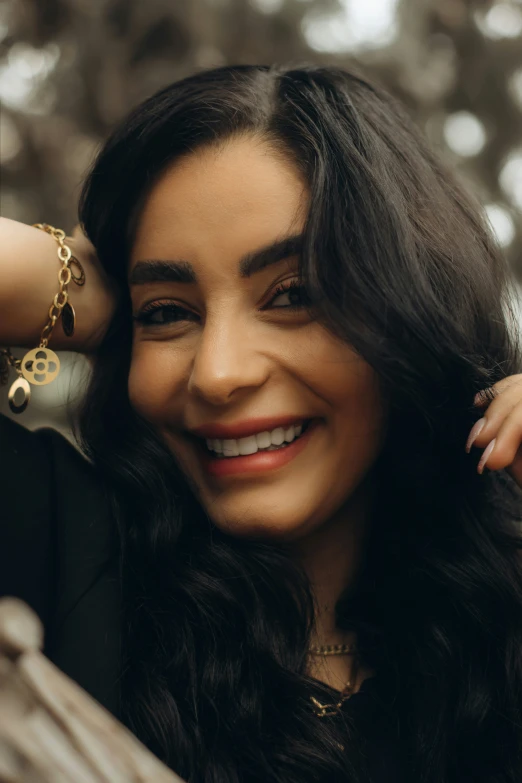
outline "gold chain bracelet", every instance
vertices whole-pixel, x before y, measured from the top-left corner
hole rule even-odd
[[[21,359],[16,359],[8,349],[0,349],[0,383],[7,383],[9,366],[16,370],[18,377],[10,388],[8,396],[10,409],[15,413],[21,413],[26,409],[31,397],[30,383],[34,385],[47,385],[57,378],[60,370],[60,361],[56,353],[49,348],[48,344],[58,319],[62,317],[63,331],[67,337],[73,336],[76,318],[74,310],[69,300],[68,287],[71,280],[80,287],[85,284],[85,273],[78,259],[72,255],[71,249],[65,244],[66,232],[44,223],[34,223],[33,227],[46,231],[58,242],[58,256],[61,266],[58,275],[59,289],[48,310],[48,319],[41,332],[39,346],[31,350]],[[20,389],[24,396],[20,403],[16,403],[15,396]],[[73,275],[71,267],[75,267],[80,274]]]

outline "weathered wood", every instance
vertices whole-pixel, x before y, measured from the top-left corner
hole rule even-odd
[[[0,603],[0,783],[152,783],[184,783],[181,779],[163,764],[129,731],[80,687],[50,662],[42,653],[43,630],[39,619],[26,604],[16,598],[1,598]]]

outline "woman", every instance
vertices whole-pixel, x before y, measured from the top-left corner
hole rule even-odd
[[[155,753],[188,781],[324,781],[515,782],[522,775],[522,570],[520,561],[522,504],[522,361],[510,306],[510,283],[504,263],[476,208],[390,96],[355,72],[335,68],[235,66],[200,73],[164,88],[140,105],[116,128],[98,155],[80,196],[80,221],[104,269],[86,263],[86,285],[71,292],[78,326],[71,339],[55,332],[55,348],[96,349],[94,371],[81,416],[79,438],[90,465],[54,432],[29,433],[6,421],[3,475],[20,487],[19,470],[34,478],[30,519],[20,523],[21,503],[13,501],[8,516],[22,541],[18,560],[10,547],[11,594],[24,596],[46,621],[48,655],[126,723]],[[33,270],[7,317],[3,340],[33,345],[37,329],[34,287],[46,273]],[[29,227],[9,244],[12,258],[37,241],[52,254],[53,238]],[[60,581],[44,589],[53,562]],[[119,292],[115,311],[109,279]]]

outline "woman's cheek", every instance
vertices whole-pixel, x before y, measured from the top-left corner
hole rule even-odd
[[[172,366],[172,359],[169,363],[164,351],[159,350],[153,343],[147,343],[134,349],[129,373],[128,384],[129,399],[133,408],[141,415],[149,421],[161,421],[166,415],[176,384],[176,379]]]

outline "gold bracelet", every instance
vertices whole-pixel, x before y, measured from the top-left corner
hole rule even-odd
[[[21,360],[14,357],[8,349],[0,349],[0,382],[6,383],[9,365],[17,371],[18,377],[10,388],[8,396],[10,409],[15,413],[21,413],[26,409],[31,397],[30,383],[34,385],[47,385],[57,378],[60,370],[60,361],[56,353],[47,347],[54,328],[61,315],[64,334],[69,337],[74,334],[76,316],[73,308],[68,299],[68,286],[72,279],[77,286],[82,286],[85,282],[85,274],[83,268],[77,258],[73,256],[71,250],[65,243],[66,233],[47,224],[36,223],[32,226],[43,230],[55,238],[58,243],[58,256],[61,266],[58,273],[59,289],[48,311],[48,319],[41,332],[39,346],[29,351]],[[23,393],[23,399],[18,405],[15,401],[15,395],[20,388]],[[72,275],[72,265],[78,269],[79,275]]]

